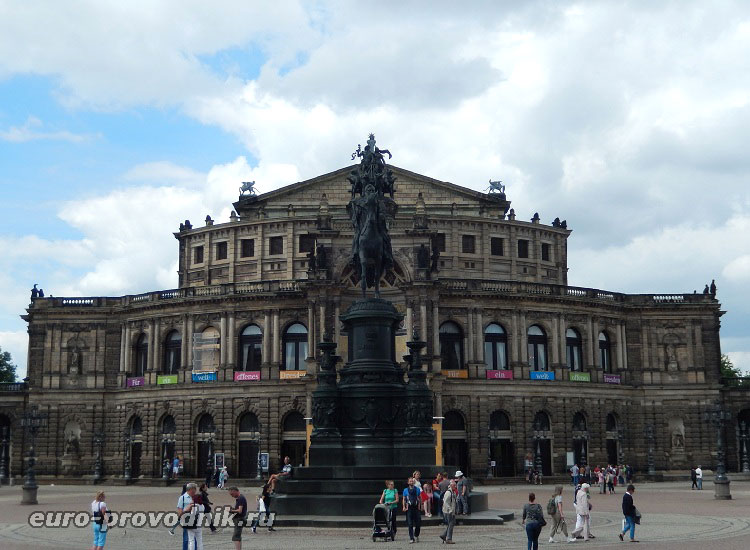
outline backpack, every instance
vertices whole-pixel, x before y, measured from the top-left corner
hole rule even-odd
[[[408,506],[411,508],[418,508],[419,504],[417,487],[411,489],[407,489]]]
[[[553,496],[548,502],[547,507],[547,511],[548,515],[555,515],[557,512],[557,505],[555,501],[555,497]]]

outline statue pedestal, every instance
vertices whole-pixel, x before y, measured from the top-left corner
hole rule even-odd
[[[715,489],[715,499],[720,500],[731,500],[732,498],[730,491],[730,479],[715,480],[714,479]]]
[[[28,505],[34,505],[38,504],[37,497],[37,492],[38,488],[36,486],[32,487],[27,487],[25,485],[22,489],[22,499],[21,504]]]
[[[74,455],[66,454],[61,458],[61,473],[66,476],[73,476],[78,474],[80,470],[80,458]]]

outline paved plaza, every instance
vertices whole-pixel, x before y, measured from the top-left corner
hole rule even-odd
[[[716,501],[713,497],[713,484],[709,482],[703,492],[691,491],[689,483],[638,484],[635,496],[636,504],[643,514],[643,520],[636,533],[640,548],[693,550],[714,549],[744,550],[750,547],[750,482],[736,482],[732,483],[733,501]],[[92,486],[40,486],[38,507],[19,505],[21,494],[20,487],[0,487],[0,550],[25,550],[49,548],[72,549],[90,548],[92,528],[31,528],[26,520],[33,511],[79,511],[88,509],[95,490]],[[552,490],[551,486],[534,486],[517,485],[483,487],[488,493],[491,508],[516,510],[518,519],[497,527],[459,525],[454,532],[454,541],[463,547],[483,549],[526,548],[526,536],[520,524],[520,512],[530,488],[536,492],[538,502],[545,506]],[[395,547],[408,546],[406,527],[400,528],[395,543],[371,542],[369,528],[325,528],[279,527],[273,534],[261,528],[255,536],[247,529],[242,548],[311,548],[344,549]],[[103,486],[109,507],[116,511],[174,511],[179,487],[162,488]],[[589,549],[606,548],[624,544],[616,538],[621,520],[620,508],[622,489],[618,487],[618,494],[610,496],[593,493],[592,530],[597,539],[589,543],[577,542]],[[112,528],[107,540],[107,550],[181,549],[181,532],[171,537],[165,528]],[[213,536],[204,528],[204,547],[210,549],[233,548],[229,528]],[[419,543],[433,546],[439,542],[439,527],[428,527],[423,530]],[[210,494],[217,506],[233,502],[226,492],[213,489]],[[572,519],[572,488],[565,487],[566,512]],[[539,546],[556,548],[547,542],[549,527],[545,527]],[[257,488],[241,488],[252,503]]]

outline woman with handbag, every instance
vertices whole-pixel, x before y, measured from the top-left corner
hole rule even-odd
[[[105,546],[108,529],[107,520],[107,508],[105,500],[105,493],[101,491],[96,494],[95,500],[91,504],[91,509],[94,519],[93,524],[93,541],[92,550],[102,550]]]
[[[522,523],[525,527],[528,541],[528,550],[538,550],[538,539],[542,529],[547,523],[544,517],[542,506],[535,502],[535,493],[529,493],[529,502],[525,504],[523,510]]]

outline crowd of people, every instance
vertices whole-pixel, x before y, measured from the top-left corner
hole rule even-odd
[[[633,479],[633,469],[628,465],[615,465],[609,464],[604,468],[597,465],[592,469],[590,465],[580,466],[574,464],[570,470],[572,483],[575,488],[584,483],[591,485],[598,485],[600,490],[600,494],[615,494],[617,485],[623,486],[632,483]]]
[[[441,516],[445,525],[444,531],[439,537],[444,544],[453,544],[452,536],[457,515],[471,515],[469,495],[473,487],[472,481],[459,469],[452,478],[445,472],[440,472],[432,481],[422,481],[421,471],[414,471],[400,496],[393,480],[387,480],[379,502],[388,508],[391,533],[395,536],[397,529],[397,519],[399,511],[405,513],[410,543],[418,542],[421,530],[421,516],[431,517],[437,513]]]

